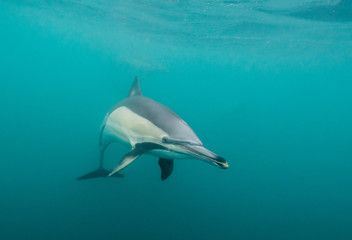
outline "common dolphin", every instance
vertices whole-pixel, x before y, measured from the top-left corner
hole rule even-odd
[[[122,175],[118,173],[144,153],[153,155],[159,158],[159,165],[161,169],[161,179],[164,180],[168,178],[172,172],[174,167],[174,159],[187,158],[191,158],[200,159],[223,169],[228,168],[228,164],[225,159],[206,149],[200,140],[188,124],[171,110],[165,106],[149,98],[143,96],[141,91],[138,77],[136,76],[127,98],[116,104],[106,115],[101,128],[100,137],[100,162],[98,170],[89,173],[78,178],[78,180],[99,177],[104,177],[108,176],[121,177]],[[113,142],[119,142],[132,148],[120,161],[111,172],[103,168],[104,151]]]

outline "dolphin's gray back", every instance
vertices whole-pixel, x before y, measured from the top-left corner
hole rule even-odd
[[[132,96],[125,99],[117,104],[110,110],[109,114],[111,113],[120,107],[125,107],[127,108],[136,114],[148,120],[161,129],[167,133],[171,139],[182,142],[183,141],[189,142],[198,145],[202,145],[202,143],[191,128],[188,125],[185,121],[184,121],[176,114],[170,109],[163,105],[149,98],[142,96]]]

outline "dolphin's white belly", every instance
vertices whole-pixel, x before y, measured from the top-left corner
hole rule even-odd
[[[143,142],[150,142],[161,143],[161,139],[168,136],[168,134],[148,120],[135,113],[129,109],[123,106],[116,109],[107,116],[105,120],[105,125],[103,129],[102,142],[104,145],[108,144],[112,142],[121,142],[129,145],[133,147],[136,143]]]

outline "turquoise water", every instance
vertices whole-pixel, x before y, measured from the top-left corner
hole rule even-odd
[[[0,239],[273,239],[352,239],[352,134],[352,4],[348,1],[271,0],[253,1],[156,1],[31,1],[1,0],[0,5],[0,103],[1,110],[0,139]],[[126,97],[135,75],[139,76],[143,94],[168,106],[181,116],[195,131],[206,147],[227,159],[231,168],[223,170],[196,160],[176,160],[173,174],[164,182],[160,181],[160,170],[155,157],[144,155],[123,171],[124,178],[95,179],[76,182],[76,177],[97,168],[99,129],[106,113],[117,102]],[[106,151],[106,164],[111,169],[128,149],[117,144]]]

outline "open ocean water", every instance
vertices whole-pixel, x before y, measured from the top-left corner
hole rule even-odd
[[[332,239],[352,240],[352,3],[348,0],[231,0],[181,0],[81,1],[0,0],[0,239],[86,239],[171,239],[271,239]],[[170,107],[192,127],[206,147],[227,159],[231,167],[225,171],[198,160],[176,160],[173,174],[165,181],[161,181],[156,157],[144,155],[122,171],[124,178],[94,179],[76,182],[77,177],[98,167],[99,152],[98,143],[100,126],[106,114],[113,105],[127,96],[135,74],[139,77],[143,94]],[[106,151],[106,165],[111,169],[129,149],[116,143]]]

